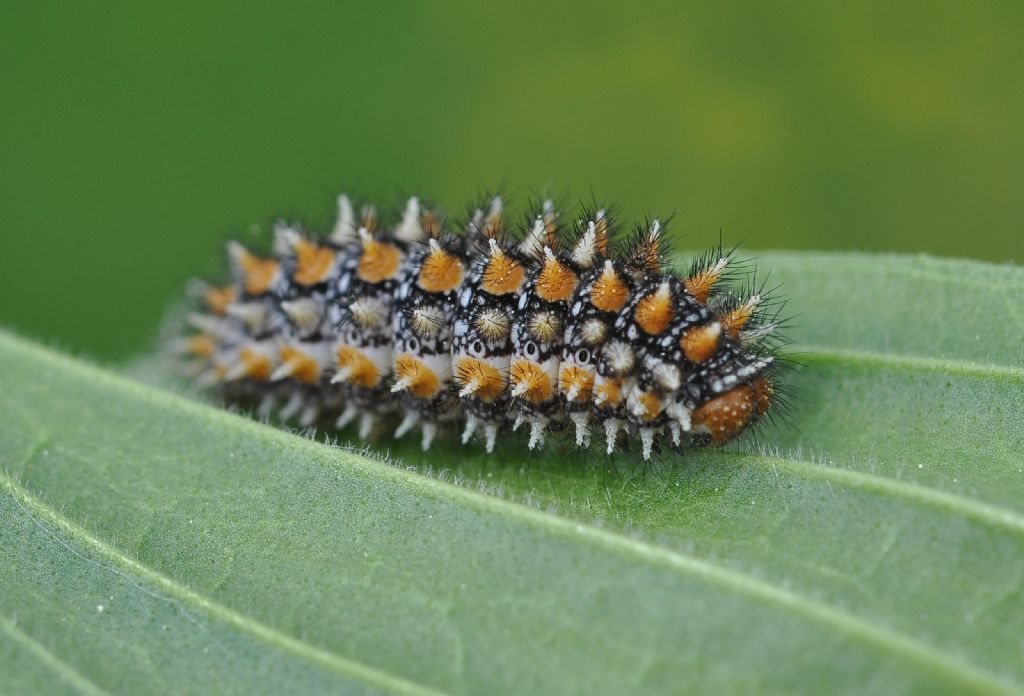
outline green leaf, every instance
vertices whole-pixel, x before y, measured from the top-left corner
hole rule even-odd
[[[666,457],[652,465],[554,449],[530,458],[517,438],[507,438],[493,458],[449,443],[425,456],[406,443],[378,442],[401,466],[337,449],[127,379],[0,333],[0,489],[0,691],[367,692],[451,693],[818,692],[1024,693],[1024,273],[1020,268],[924,258],[770,253],[758,262],[784,284],[799,325],[793,332],[803,369],[792,376],[801,396],[787,424],[725,450]]]

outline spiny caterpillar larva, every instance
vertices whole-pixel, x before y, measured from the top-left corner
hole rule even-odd
[[[490,453],[501,429],[526,427],[530,450],[543,445],[547,433],[567,431],[578,447],[589,446],[592,427],[602,434],[609,455],[623,439],[639,438],[644,460],[661,447],[681,448],[725,444],[766,415],[776,399],[777,360],[769,337],[777,326],[762,293],[735,294],[724,288],[732,253],[705,253],[683,275],[670,271],[661,221],[645,220],[630,235],[619,235],[610,212],[583,209],[566,232],[551,200],[537,206],[517,238],[508,231],[500,196],[473,209],[457,234],[443,230],[439,215],[411,198],[393,229],[380,226],[375,207],[366,204],[359,215],[343,194],[334,231],[320,238],[304,233],[296,226],[277,224],[272,255],[261,257],[232,241],[228,246],[232,282],[225,286],[202,285],[203,312],[188,316],[197,333],[178,341],[178,350],[194,357],[189,367],[204,386],[217,386],[226,400],[260,403],[256,411],[309,426],[329,415],[339,429],[358,419],[360,438],[367,439],[380,419],[397,420],[396,438],[419,426],[426,451],[442,425],[464,420],[463,444],[480,433]]]

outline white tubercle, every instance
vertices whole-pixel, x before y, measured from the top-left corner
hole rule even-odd
[[[280,381],[289,377],[294,373],[295,367],[294,363],[286,362],[278,366],[271,374],[269,379],[272,382]]]
[[[233,240],[229,240],[226,245],[230,263],[237,268],[241,261],[249,255],[248,250],[238,242]]]
[[[473,379],[466,383],[459,393],[459,398],[464,398],[473,394],[481,387],[481,382],[477,379]]]
[[[403,391],[412,385],[413,379],[407,376],[395,382],[390,391],[393,393],[398,393]],[[405,417],[408,419],[409,415],[415,415],[414,411]],[[401,437],[396,432],[396,437]],[[398,429],[401,430],[401,425]],[[412,425],[408,426],[412,428]]]
[[[739,339],[741,344],[745,345],[753,343],[771,334],[777,327],[778,323],[774,323],[747,330],[741,330],[739,334]]]
[[[597,254],[597,248],[596,244],[597,240],[596,225],[595,221],[590,221],[587,229],[571,253],[572,260],[578,265],[584,268],[588,268],[593,265],[594,260]]]
[[[357,237],[356,219],[352,204],[348,196],[344,194],[340,194],[337,200],[338,208],[338,216],[333,230],[329,237],[330,241],[338,245],[344,245],[355,241]]]
[[[524,380],[517,383],[516,385],[512,390],[510,394],[513,397],[519,397],[523,395],[528,391],[530,387],[530,383]]]
[[[273,249],[275,254],[280,255],[285,255],[290,253],[302,240],[301,235],[297,229],[284,221],[277,221],[274,226],[273,239]]]
[[[546,230],[543,217],[538,216],[535,220],[531,230],[520,244],[520,250],[525,254],[529,256],[536,256],[540,254],[544,248],[546,235]]]
[[[329,383],[334,384],[346,382],[353,373],[353,369],[350,367],[345,367],[335,373]]]
[[[420,241],[424,238],[425,233],[420,223],[421,208],[417,197],[411,197],[408,201],[401,221],[394,231],[394,236],[401,241],[410,242],[415,242]]]
[[[320,319],[321,305],[314,298],[300,298],[292,301],[285,301],[281,302],[281,308],[298,327],[304,330],[309,331],[315,328]]]
[[[197,313],[189,313],[187,317],[188,323],[198,330],[222,339],[228,339],[233,338],[236,332],[223,320],[209,315]]]
[[[230,316],[241,320],[252,330],[258,330],[263,324],[266,318],[266,308],[261,302],[236,302],[228,305],[225,309],[226,314]]]

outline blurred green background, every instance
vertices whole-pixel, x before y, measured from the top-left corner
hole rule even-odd
[[[747,247],[916,251],[994,260],[1024,259],[1024,4],[902,3],[504,3],[7,3],[0,6],[0,209],[0,323],[102,358],[115,359],[151,347],[162,313],[190,275],[216,273],[226,235],[248,236],[278,215],[300,217],[315,227],[329,223],[335,194],[343,188],[397,207],[403,192],[423,192],[459,211],[481,186],[503,185],[524,195],[547,186],[616,201],[630,214],[678,210],[675,231],[687,247],[742,240]]]

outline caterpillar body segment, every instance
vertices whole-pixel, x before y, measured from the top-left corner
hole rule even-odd
[[[455,322],[459,292],[467,270],[462,240],[455,237],[431,237],[428,243],[410,251],[400,273],[393,324],[394,339],[391,392],[399,397],[403,417],[394,435],[399,438],[418,424],[423,433],[422,448],[428,450],[437,430],[438,423],[453,419],[457,404],[454,389],[454,372],[452,356],[452,329]]]

